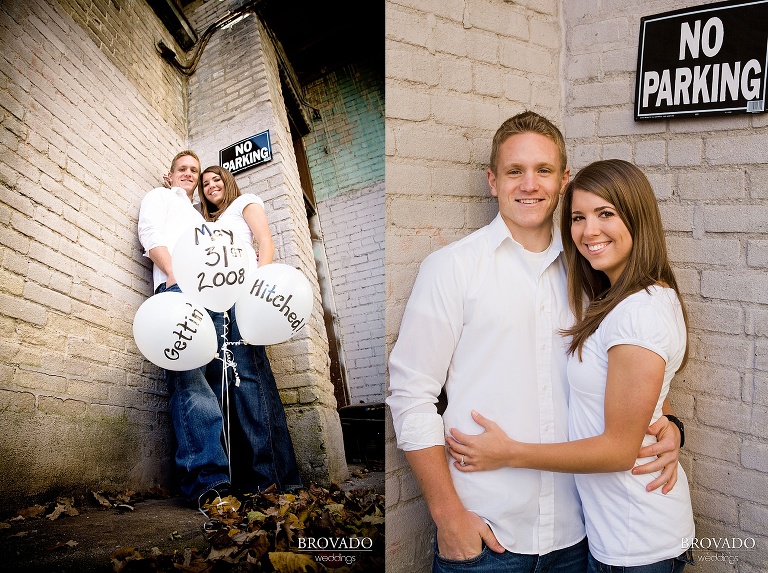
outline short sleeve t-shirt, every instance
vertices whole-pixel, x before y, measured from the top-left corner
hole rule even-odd
[[[257,268],[257,263],[255,250],[253,246],[253,235],[250,228],[243,216],[244,209],[250,204],[255,203],[259,205],[263,208],[265,203],[257,196],[249,193],[245,193],[236,198],[227,208],[223,214],[216,220],[218,225],[232,231],[235,235],[243,244],[246,250],[249,261],[249,268],[251,271]]]
[[[678,480],[672,491],[665,496],[659,491],[647,492],[644,487],[660,474],[632,475],[630,471],[595,474],[580,474],[575,476],[582,503],[590,549],[595,558],[606,564],[620,566],[639,566],[675,557],[683,553],[682,540],[694,537],[694,526],[687,478],[682,467],[678,464]],[[673,289],[653,286],[631,295],[619,303],[606,317],[595,332],[583,345],[581,362],[577,354],[570,356],[567,369],[570,388],[569,439],[574,440],[600,435],[604,429],[604,406],[608,364],[608,350],[614,346],[625,344],[643,347],[661,356],[666,362],[663,384],[650,424],[662,415],[662,404],[668,392],[671,380],[682,362],[686,344],[686,331],[680,303]],[[656,437],[646,435],[642,445],[654,443]],[[650,457],[636,460],[636,465],[648,462]]]

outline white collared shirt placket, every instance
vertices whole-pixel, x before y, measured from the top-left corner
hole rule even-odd
[[[552,381],[554,342],[553,333],[556,327],[552,321],[555,311],[553,301],[553,287],[550,275],[554,269],[548,268],[553,264],[550,253],[539,276],[534,278],[536,286],[536,307],[535,330],[536,354],[536,378],[538,394],[540,440],[543,444],[555,442],[555,413]],[[555,540],[555,515],[554,498],[555,486],[553,473],[541,471],[541,490],[539,500],[539,553],[546,553],[553,547]]]

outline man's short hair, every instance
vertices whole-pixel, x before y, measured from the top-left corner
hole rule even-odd
[[[490,169],[495,174],[498,163],[499,148],[508,138],[514,135],[530,132],[542,135],[553,141],[558,148],[561,165],[561,169],[565,170],[567,163],[567,156],[564,138],[559,129],[548,119],[532,111],[524,111],[506,120],[495,133],[493,140],[490,161]]]
[[[173,173],[177,162],[181,157],[186,156],[190,156],[194,158],[200,166],[200,161],[198,156],[191,150],[183,150],[176,154],[172,161],[171,165],[170,172]]]

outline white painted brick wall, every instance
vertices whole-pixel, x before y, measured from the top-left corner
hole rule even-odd
[[[386,367],[384,349],[384,182],[374,186],[346,193],[318,202],[318,212],[322,225],[324,244],[329,263],[329,270],[334,288],[334,294],[352,404],[363,402],[378,402],[383,399]]]

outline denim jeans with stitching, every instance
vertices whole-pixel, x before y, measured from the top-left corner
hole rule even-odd
[[[230,451],[233,487],[245,493],[255,493],[264,490],[273,484],[281,491],[289,491],[302,486],[291,438],[289,433],[284,410],[264,346],[234,344],[229,346],[235,366],[227,372]],[[215,360],[209,367],[217,381],[212,383],[217,397],[220,402],[224,396],[222,388],[222,361]],[[229,313],[230,318],[228,340],[233,344],[242,340],[238,327],[233,306]],[[236,382],[234,369],[239,377],[239,386]],[[221,329],[217,323],[217,333]]]
[[[222,414],[213,384],[219,380],[214,378],[216,359],[209,365],[186,371],[177,371],[165,370],[165,380],[168,388],[170,409],[177,444],[175,461],[179,474],[181,493],[190,501],[196,501],[200,495],[209,490],[230,483],[229,466],[226,453],[221,439],[223,423]],[[167,288],[163,283],[155,292],[181,292],[177,284]],[[216,326],[223,323],[223,314],[208,311]]]
[[[587,568],[587,559],[588,547],[586,538],[575,545],[548,553],[544,555],[534,555],[514,553],[507,551],[503,553],[496,553],[484,545],[482,551],[479,555],[467,560],[450,560],[439,555],[437,545],[435,545],[435,553],[432,572],[434,573],[584,573]]]
[[[595,559],[590,552],[588,559],[589,564],[588,573],[681,573],[684,569],[686,564],[695,565],[691,549],[675,558],[664,560],[647,565],[635,566],[615,566],[607,565]]]

